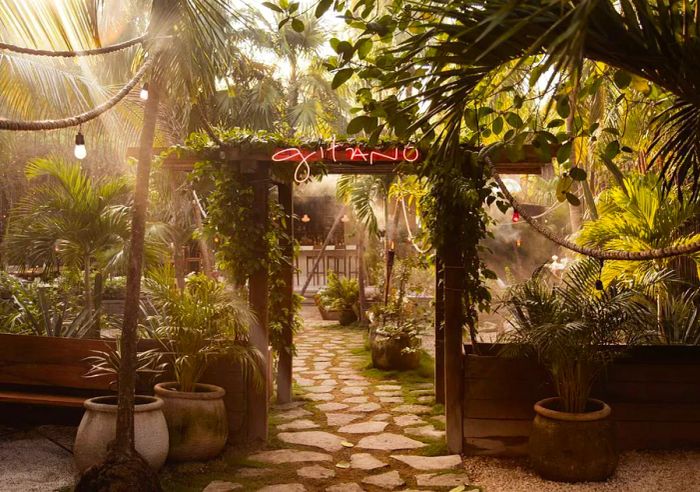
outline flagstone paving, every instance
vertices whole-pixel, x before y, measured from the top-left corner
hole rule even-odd
[[[376,371],[363,372],[368,361],[364,346],[364,330],[311,322],[296,336],[297,354],[294,361],[295,402],[273,408],[268,449],[251,453],[244,460],[247,472],[225,477],[233,485],[243,484],[243,490],[266,491],[281,491],[366,492],[423,490],[444,491],[470,482],[459,455],[444,456],[444,423],[439,407],[434,407],[433,384],[408,378],[381,378]],[[224,483],[211,482],[209,491],[223,489]],[[265,472],[256,475],[249,472],[256,466]]]

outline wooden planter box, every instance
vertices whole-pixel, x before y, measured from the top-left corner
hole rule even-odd
[[[607,402],[612,407],[612,417],[616,421],[618,442],[621,449],[667,449],[700,447],[700,347],[668,346],[635,347],[628,355],[612,364],[600,382],[593,390],[593,396]],[[512,456],[526,454],[531,422],[534,417],[533,405],[538,400],[556,394],[547,373],[532,360],[496,357],[502,345],[484,345],[480,346],[480,356],[472,355],[472,346],[465,346],[463,402],[463,428],[466,454]]]
[[[92,355],[93,350],[108,350],[107,340],[78,339],[0,334],[0,403],[46,406],[46,411],[51,413],[53,407],[62,407],[82,412],[82,402],[89,397],[111,394],[109,383],[115,378],[83,378],[90,366],[84,359]],[[226,360],[219,360],[210,365],[203,378],[203,382],[219,385],[226,390],[225,403],[229,418],[230,438],[233,442],[247,442],[248,420],[256,417],[247,411],[247,396],[249,389],[238,367]],[[139,351],[157,347],[153,340],[140,340]],[[139,389],[152,395],[152,386]]]

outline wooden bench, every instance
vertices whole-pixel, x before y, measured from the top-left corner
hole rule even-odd
[[[84,378],[84,374],[90,369],[90,364],[83,359],[94,354],[94,350],[107,350],[109,340],[94,340],[0,334],[0,404],[15,404],[21,416],[22,408],[20,404],[40,407],[60,407],[72,412],[82,409],[85,400],[95,396],[114,394],[110,389],[110,383],[115,377]],[[252,391],[238,366],[226,360],[214,361],[203,375],[202,382],[220,385],[227,391],[224,400],[228,417],[230,432],[229,439],[234,442],[248,442],[252,437],[247,432],[250,422],[261,417],[251,413],[247,406],[247,394]],[[139,343],[139,351],[157,347],[156,341],[142,339]],[[151,385],[136,389],[141,394],[153,394]]]
[[[69,407],[82,407],[84,401],[88,398],[101,395],[110,394],[109,384],[112,377],[85,378],[84,374],[90,369],[90,364],[84,360],[96,350],[106,350],[108,346],[105,341],[95,340],[0,334],[0,402]]]

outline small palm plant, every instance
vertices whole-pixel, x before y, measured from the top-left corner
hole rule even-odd
[[[631,289],[616,285],[611,285],[603,291],[596,290],[595,285],[599,275],[599,263],[591,258],[574,263],[570,268],[559,285],[552,285],[545,277],[545,271],[541,269],[529,280],[512,288],[507,299],[504,303],[509,312],[512,329],[504,334],[503,341],[509,344],[504,350],[505,355],[526,355],[535,356],[551,375],[564,412],[580,413],[585,411],[593,383],[607,366],[628,347],[646,340],[652,327],[650,321],[653,317],[644,296]]]
[[[236,361],[246,375],[250,375],[257,384],[261,384],[262,354],[248,342],[248,329],[256,319],[246,300],[232,291],[223,283],[200,274],[188,276],[184,290],[177,289],[172,272],[168,269],[164,269],[146,279],[146,289],[158,314],[149,317],[146,330],[161,343],[171,366],[180,391],[193,392],[208,366],[215,357],[226,357]]]
[[[359,288],[357,280],[346,277],[340,277],[334,272],[329,272],[327,279],[327,284],[319,293],[319,300],[324,307],[331,310],[336,310],[341,312],[341,324],[347,324],[351,323],[357,319],[357,315],[359,296]]]

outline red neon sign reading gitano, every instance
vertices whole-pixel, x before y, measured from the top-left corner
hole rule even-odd
[[[378,162],[396,162],[416,162],[420,157],[420,152],[416,147],[408,145],[401,147],[394,147],[383,149],[366,148],[362,146],[343,143],[336,143],[334,139],[330,144],[322,146],[316,149],[311,149],[299,147],[293,147],[276,150],[271,159],[275,162],[291,162],[298,163],[294,176],[295,181],[299,183],[307,181],[311,174],[310,163],[318,162],[341,163],[365,163],[371,165]]]

